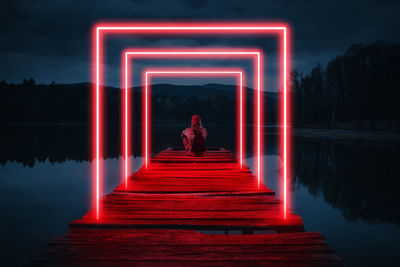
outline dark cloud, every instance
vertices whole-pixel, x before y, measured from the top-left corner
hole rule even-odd
[[[295,66],[305,72],[318,62],[324,63],[337,54],[341,53],[351,44],[359,42],[369,42],[379,39],[399,41],[400,1],[348,1],[343,0],[333,1],[312,0],[308,1],[283,0],[279,1],[208,0],[179,0],[175,1],[155,0],[124,0],[88,1],[54,0],[50,1],[38,0],[1,0],[0,5],[1,40],[0,45],[0,79],[13,81],[32,76],[42,81],[56,80],[62,82],[82,81],[88,79],[89,41],[90,28],[97,21],[148,21],[152,20],[163,21],[201,21],[205,20],[222,21],[271,21],[278,20],[288,22],[293,28],[293,54]],[[188,39],[183,43],[189,46],[212,45],[225,44],[223,39]],[[158,45],[173,44],[175,40],[147,37],[134,40],[137,44]],[[228,45],[239,46],[245,42],[240,39],[230,41]],[[260,41],[257,45],[269,46]],[[118,64],[119,56],[114,63]]]

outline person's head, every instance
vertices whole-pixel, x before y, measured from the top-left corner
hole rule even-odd
[[[194,127],[200,127],[201,125],[201,119],[199,115],[193,115],[191,121],[191,126]]]

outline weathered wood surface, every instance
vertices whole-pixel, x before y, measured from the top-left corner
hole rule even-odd
[[[111,193],[103,199],[102,211],[101,215],[102,219],[98,222],[95,217],[95,212],[90,210],[82,219],[71,222],[72,227],[120,228],[162,228],[179,229],[183,228],[202,229],[272,229],[280,232],[295,231],[302,231],[303,227],[301,217],[290,213],[287,220],[282,220],[281,202],[271,195],[226,195],[222,196],[214,195],[184,195],[170,194],[166,195],[158,194],[145,195],[141,194]]]
[[[340,266],[340,261],[333,251],[328,247],[321,234],[317,233],[293,233],[262,235],[218,235],[202,234],[192,230],[155,230],[87,229],[71,229],[69,233],[50,242],[47,248],[40,257],[30,262],[31,265],[60,266],[115,266],[119,265],[152,266],[220,266],[232,265],[237,266],[288,266]]]
[[[50,242],[39,259],[32,260],[29,264],[55,266],[74,265],[105,266],[111,265],[182,266],[221,266],[225,265],[246,266],[251,265],[255,266],[269,264],[275,266],[335,266],[341,263],[335,254],[328,246],[320,234],[304,232],[302,218],[290,212],[286,220],[282,219],[282,204],[273,191],[263,185],[258,187],[257,180],[246,165],[240,169],[234,156],[228,151],[223,149],[208,151],[205,157],[186,157],[183,151],[169,149],[160,153],[153,158],[148,169],[143,167],[129,178],[128,186],[121,184],[111,193],[105,196],[101,202],[101,219],[97,221],[94,210],[90,211],[82,218],[71,222],[69,233]],[[238,230],[245,233],[260,230],[272,230],[273,234],[253,235],[213,235],[200,233],[194,230]]]
[[[160,153],[153,158],[148,169],[143,167],[129,178],[128,186],[122,184],[117,187],[114,192],[104,197],[101,204],[101,220],[97,221],[95,211],[91,211],[82,218],[71,223],[71,227],[124,228],[213,229],[271,229],[280,232],[294,232],[303,230],[302,220],[299,216],[289,213],[288,218],[283,220],[283,205],[274,195],[273,191],[263,185],[258,186],[257,179],[246,165],[240,168],[233,154],[226,150],[208,151],[205,157],[188,157],[180,150],[167,150]]]

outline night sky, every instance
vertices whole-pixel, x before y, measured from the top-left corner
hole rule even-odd
[[[19,82],[24,78],[34,77],[37,82],[48,83],[52,81],[67,83],[89,81],[89,39],[91,26],[98,21],[210,21],[284,21],[291,25],[293,36],[293,67],[302,72],[307,72],[318,63],[326,64],[333,57],[344,52],[349,45],[362,42],[367,43],[377,40],[400,41],[400,1],[385,0],[375,1],[348,1],[344,0],[330,1],[290,1],[286,0],[276,1],[210,0],[180,0],[176,1],[156,0],[73,1],[69,0],[36,1],[10,0],[0,0],[0,11],[1,38],[0,47],[0,80],[4,79],[9,82]],[[159,46],[167,44],[175,44],[173,40],[150,38],[141,38],[129,44]],[[218,40],[209,40],[191,39],[182,42],[190,46],[215,45]],[[110,58],[107,63],[117,74],[120,60],[119,56]],[[110,43],[110,54],[121,45]],[[117,86],[117,78],[106,82]],[[235,45],[242,45],[237,40]],[[276,55],[271,54],[271,59]]]

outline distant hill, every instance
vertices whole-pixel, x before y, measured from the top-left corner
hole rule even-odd
[[[236,85],[230,85],[211,83],[206,84],[202,85],[177,85],[165,83],[160,83],[156,84],[152,84],[151,89],[153,94],[178,95],[184,96],[186,97],[195,96],[203,98],[219,96],[234,97],[237,89]],[[65,84],[65,88],[82,88],[84,87],[89,88],[94,84],[89,82],[80,82],[82,83]],[[264,92],[264,93],[268,99],[275,100],[279,97],[278,93],[274,92]],[[255,91],[251,88],[247,87],[245,89],[247,95],[253,95]],[[133,87],[134,92],[141,92],[143,87],[141,86]],[[119,90],[119,88],[110,86],[106,86],[106,90]]]
[[[236,86],[231,85],[217,84],[213,83],[209,83],[202,86],[203,87],[204,87],[221,91],[229,91],[236,90]],[[271,92],[267,91],[269,92],[264,92],[264,95],[268,98],[272,100],[275,100],[279,98],[279,93],[277,92]],[[246,86],[246,90],[247,94],[254,94],[254,89],[247,87]]]
[[[90,93],[94,83],[86,82],[67,84],[37,84],[31,79],[19,84],[9,84],[0,81],[0,122],[5,123],[16,122],[20,123],[25,122],[75,122],[86,123],[90,121]],[[153,106],[153,120],[173,122],[187,117],[187,114],[197,113],[201,114],[210,121],[217,123],[233,123],[236,106],[236,92],[237,88],[235,85],[215,84],[193,85],[176,85],[164,83],[152,84],[152,101],[157,104]],[[106,121],[119,124],[120,115],[121,89],[110,86],[105,86],[105,95]],[[266,111],[269,115],[269,122],[273,122],[278,94],[269,92],[264,95],[266,103]],[[135,120],[140,121],[140,114],[142,86],[133,87],[133,103]],[[246,88],[246,99],[247,113],[250,117],[252,110],[255,91],[251,88]]]
[[[168,95],[173,94],[180,95],[188,97],[191,96],[195,96],[203,98],[219,96],[236,97],[236,93],[237,87],[234,85],[214,84],[196,85],[183,85],[161,84],[153,84],[151,88],[153,94],[164,94]],[[278,98],[278,93],[271,92],[267,92],[266,97],[274,100]],[[254,96],[254,89],[247,87],[245,89],[246,95],[250,96]],[[134,91],[141,91],[143,87],[134,87]]]
[[[228,96],[234,96],[236,88],[232,85],[230,90],[223,90],[215,88],[209,88],[203,85],[177,85],[162,83],[160,84],[153,84],[151,87],[152,94],[161,94],[170,95],[172,94],[186,96],[184,97],[196,96],[200,98],[214,97],[218,95],[230,97]],[[140,92],[142,89],[142,87],[134,87],[134,90]]]

